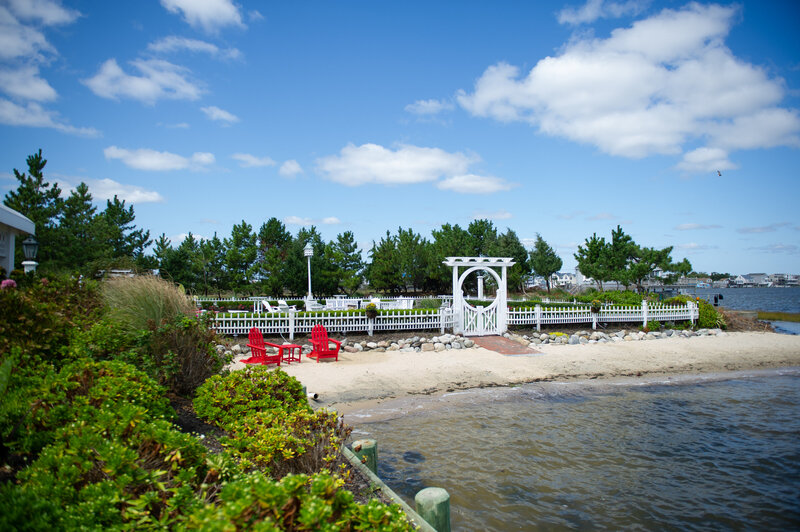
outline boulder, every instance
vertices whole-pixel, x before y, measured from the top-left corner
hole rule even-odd
[[[438,342],[434,344],[434,350],[438,352],[440,352],[446,350],[446,345],[440,342]]]
[[[426,352],[435,350],[435,348],[434,344],[425,342],[427,343],[425,343],[421,344],[421,351]]]

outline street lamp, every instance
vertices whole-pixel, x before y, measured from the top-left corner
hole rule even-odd
[[[39,243],[31,235],[22,242],[23,253],[26,260],[21,263],[24,269],[24,273],[34,272],[38,264],[35,260],[38,252]]]
[[[308,291],[307,300],[310,304],[312,298],[311,281],[311,277],[310,260],[314,253],[313,248],[309,242],[304,249],[304,254],[307,258],[308,264]]]

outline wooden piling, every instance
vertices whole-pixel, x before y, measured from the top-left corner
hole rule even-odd
[[[416,512],[424,519],[438,532],[451,532],[450,515],[450,497],[447,491],[443,488],[429,487],[418,492],[415,497]]]
[[[352,449],[354,453],[373,473],[377,474],[377,442],[373,439],[365,439],[353,442]]]

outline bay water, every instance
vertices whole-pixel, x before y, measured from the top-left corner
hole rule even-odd
[[[371,437],[378,441],[380,477],[413,506],[414,493],[427,486],[443,487],[450,493],[453,530],[619,530],[727,530],[734,529],[785,530],[800,528],[800,368],[646,380],[603,382],[533,383],[511,388],[478,389],[387,404],[347,419],[355,428],[353,438]]]

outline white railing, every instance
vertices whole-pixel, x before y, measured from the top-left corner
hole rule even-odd
[[[693,322],[699,318],[699,308],[694,302],[688,302],[684,305],[672,305],[654,304],[643,301],[641,305],[623,306],[604,306],[596,313],[591,312],[591,308],[586,306],[578,307],[557,307],[551,308],[539,306],[522,308],[510,308],[508,312],[508,325],[536,325],[537,330],[541,330],[541,325],[569,323],[591,323],[594,330],[598,323],[631,322],[641,322],[645,325],[650,321],[672,321],[689,320]]]
[[[395,313],[380,315],[373,320],[367,318],[365,314],[340,314],[333,312],[318,312],[299,315],[295,312],[270,314],[222,313],[216,316],[212,328],[221,334],[234,335],[247,335],[252,326],[258,328],[265,335],[287,335],[292,340],[296,334],[309,334],[315,324],[321,324],[330,332],[366,332],[371,335],[375,331],[402,330],[439,330],[441,334],[453,327],[453,314],[450,308],[439,308],[441,309],[419,310],[410,313]]]

